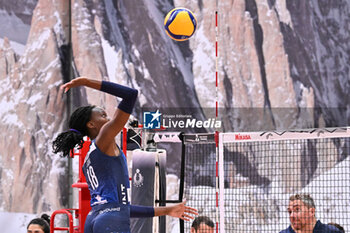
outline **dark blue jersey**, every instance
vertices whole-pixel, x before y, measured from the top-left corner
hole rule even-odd
[[[313,233],[341,233],[341,231],[337,228],[334,226],[326,224],[321,223],[320,220],[318,220],[313,230]],[[281,233],[296,233],[290,225],[288,228],[280,232]]]
[[[129,200],[128,193],[130,189],[128,172],[127,163],[124,153],[120,149],[120,154],[117,156],[109,156],[100,151],[96,144],[94,140],[93,140],[90,146],[90,149],[86,156],[83,167],[83,172],[86,178],[88,186],[90,191],[91,199],[91,206],[108,203],[115,203],[120,204],[129,205]]]

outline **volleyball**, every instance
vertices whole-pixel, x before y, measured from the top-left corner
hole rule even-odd
[[[169,12],[166,16],[164,22],[165,31],[170,38],[177,41],[184,41],[189,39],[194,33],[196,29],[197,25],[197,21],[195,16],[192,11],[189,10],[185,8],[175,8]]]

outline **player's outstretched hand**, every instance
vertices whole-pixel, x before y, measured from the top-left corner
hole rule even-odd
[[[194,215],[198,215],[198,213],[197,209],[187,206],[186,205],[186,201],[184,201],[180,203],[172,206],[171,205],[170,210],[168,214],[170,216],[179,218],[185,221],[189,221],[193,219],[194,219]]]

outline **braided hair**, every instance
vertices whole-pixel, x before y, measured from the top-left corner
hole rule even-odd
[[[71,151],[78,145],[80,150],[82,147],[84,142],[83,137],[89,134],[88,133],[87,123],[90,121],[92,110],[95,106],[88,106],[80,107],[75,110],[72,114],[69,120],[69,126],[70,130],[60,133],[53,142],[52,148],[54,153],[62,152],[64,156],[68,156]]]
[[[45,233],[50,233],[50,216],[49,216],[46,214],[42,214],[40,218],[36,218],[31,220],[27,226],[27,230],[29,227],[29,226],[33,224],[38,225],[41,227],[44,232]]]

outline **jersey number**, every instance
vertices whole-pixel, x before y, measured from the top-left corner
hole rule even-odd
[[[89,166],[87,170],[88,178],[92,187],[93,190],[94,188],[94,190],[98,187],[99,183],[94,171],[92,166]]]

